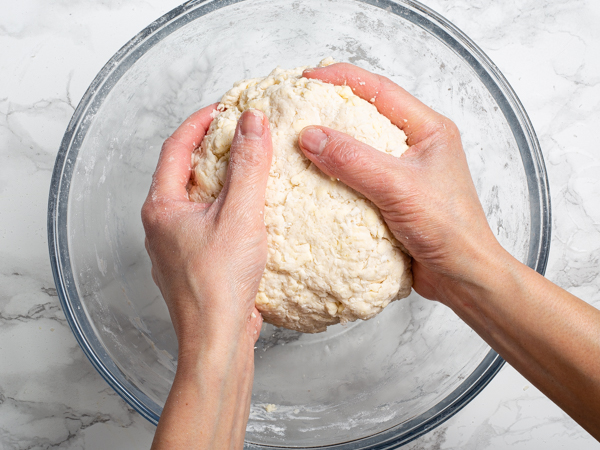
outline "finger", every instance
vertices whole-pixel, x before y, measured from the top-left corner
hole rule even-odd
[[[408,138],[408,145],[413,145],[425,139],[431,132],[431,126],[447,119],[424,104],[405,90],[387,78],[370,72],[348,63],[337,63],[329,66],[305,70],[303,77],[316,79],[336,85],[348,85],[356,95],[374,104],[380,113],[405,132]]]
[[[398,158],[379,151],[343,133],[325,127],[315,126],[309,126],[302,130],[299,136],[299,146],[306,156],[320,169],[328,175],[335,178],[364,195],[383,211],[388,210],[397,200],[397,188],[402,177],[402,166]]]
[[[165,141],[162,148],[150,191],[152,198],[160,197],[180,200],[187,199],[187,192],[186,187],[191,175],[191,154],[201,143],[212,120],[211,114],[218,104],[213,104],[194,113]]]
[[[223,188],[216,203],[225,209],[231,209],[241,212],[258,212],[263,210],[265,201],[264,197],[271,164],[272,152],[272,143],[268,120],[264,114],[257,110],[248,110],[243,113],[238,122],[231,146],[227,175]]]

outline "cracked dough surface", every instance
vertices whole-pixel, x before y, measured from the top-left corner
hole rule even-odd
[[[392,301],[408,296],[412,283],[410,260],[385,224],[377,208],[363,196],[340,182],[325,175],[302,154],[297,143],[299,132],[308,125],[323,125],[343,132],[386,153],[399,157],[407,148],[405,134],[385,117],[371,104],[355,95],[349,87],[334,85],[301,77],[306,66],[290,70],[275,69],[268,77],[239,81],[223,97],[202,145],[192,156],[193,177],[189,191],[191,199],[198,202],[212,202],[217,198],[225,180],[230,148],[236,125],[243,111],[253,108],[261,110],[269,118],[273,142],[273,158],[266,192],[264,219],[268,235],[268,260],[256,300],[256,306],[266,322],[299,331],[311,333],[325,331],[328,325],[372,318]],[[329,58],[320,63],[324,66],[332,62]]]

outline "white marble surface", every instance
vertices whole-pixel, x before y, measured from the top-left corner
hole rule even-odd
[[[52,167],[65,128],[83,92],[106,61],[139,30],[175,6],[180,0],[23,0],[16,2],[0,1],[0,449],[60,449],[149,448],[155,428],[127,406],[99,376],[78,347],[61,311],[50,271],[46,233],[46,206]],[[487,53],[509,80],[528,112],[540,140],[548,170],[553,206],[553,236],[547,277],[590,303],[600,306],[600,63],[600,3],[596,0],[506,0],[427,0],[423,2],[454,22]],[[407,445],[406,449],[598,449],[600,445],[513,369],[507,365],[473,402],[432,432]]]

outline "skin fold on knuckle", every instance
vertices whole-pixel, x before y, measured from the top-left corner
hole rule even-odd
[[[162,154],[167,152],[173,149],[173,147],[181,146],[185,146],[185,143],[177,139],[172,135],[171,134],[164,142],[162,146],[161,153]]]
[[[161,149],[161,154],[163,154],[169,150],[169,148],[177,142],[172,136],[170,136],[166,138],[166,139],[163,143]]]
[[[375,96],[383,95],[384,96],[389,96],[394,98],[398,92],[399,86],[388,78],[381,75],[377,75],[376,82],[376,86],[374,86],[375,90]]]
[[[360,164],[361,154],[360,150],[355,144],[344,137],[330,136],[329,141],[321,156],[319,158],[325,167],[329,169],[335,174],[342,170],[349,168],[352,169],[358,164]]]
[[[460,140],[460,133],[455,123],[444,116],[440,116],[437,120],[430,121],[426,126],[427,134],[437,141],[441,141],[445,144],[450,144]]]
[[[406,218],[407,213],[415,212],[415,203],[419,201],[415,196],[411,187],[406,181],[399,186],[393,173],[379,175],[375,173],[375,181],[372,187],[372,194],[377,196],[379,200],[377,206],[387,220],[393,223],[402,222],[402,218]]]

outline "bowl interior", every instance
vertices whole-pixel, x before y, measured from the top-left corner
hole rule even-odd
[[[56,234],[56,260],[61,296],[76,334],[105,378],[151,421],[156,421],[168,394],[176,366],[177,344],[165,305],[150,275],[150,262],[145,252],[140,213],[163,140],[192,112],[215,101],[239,79],[266,75],[278,65],[287,68],[317,63],[327,55],[385,75],[458,124],[475,183],[490,224],[501,243],[517,258],[525,263],[539,262],[540,218],[531,202],[539,206],[539,176],[528,167],[523,155],[533,151],[521,135],[523,125],[510,116],[506,90],[478,73],[471,51],[430,30],[432,26],[445,27],[425,11],[403,2],[364,2],[356,0],[255,0],[235,2],[195,2],[163,18],[125,47],[101,73],[79,107],[63,143],[62,162],[55,175],[58,203],[50,212]],[[447,308],[413,294],[409,298],[396,302],[371,321],[333,326],[324,334],[307,335],[265,325],[255,351],[256,375],[246,440],[259,446],[304,447],[332,445],[358,440],[352,448],[364,448],[363,440],[393,428],[396,436],[428,421],[474,382],[473,373],[485,370],[492,360],[489,347]],[[265,405],[274,403],[276,410],[266,411]]]

